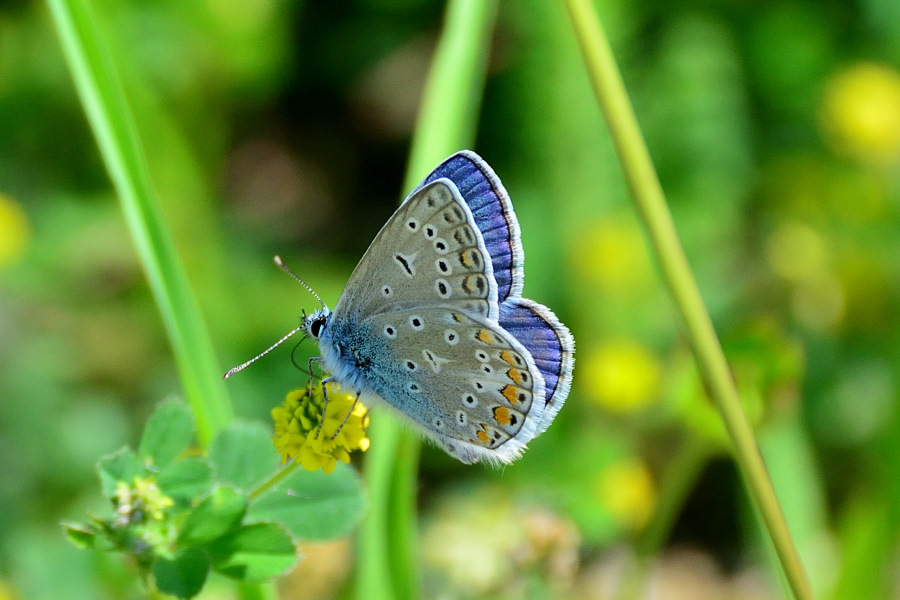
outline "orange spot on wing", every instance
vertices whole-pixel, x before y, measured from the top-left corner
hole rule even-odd
[[[510,385],[506,385],[500,391],[503,396],[512,404],[518,404],[518,391],[514,386]]]
[[[494,418],[501,426],[506,426],[510,425],[511,421],[510,416],[510,412],[508,408],[502,406],[494,408],[493,412]]]
[[[481,443],[486,445],[490,442],[490,438],[488,434],[484,430],[480,430],[477,432],[477,436]]]
[[[494,344],[496,341],[492,334],[488,330],[484,329],[480,329],[475,336],[477,340],[490,345]]]
[[[522,385],[523,379],[520,371],[516,369],[511,369],[507,371],[507,374],[511,380],[515,382],[518,385]]]
[[[512,365],[516,364],[515,360],[510,352],[504,349],[499,355],[500,359],[509,364]]]

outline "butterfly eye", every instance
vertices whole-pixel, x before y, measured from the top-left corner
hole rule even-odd
[[[326,324],[326,319],[325,317],[314,320],[310,326],[310,333],[312,337],[318,339],[320,336]]]

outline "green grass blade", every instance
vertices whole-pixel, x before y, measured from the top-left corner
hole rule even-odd
[[[812,599],[813,595],[750,425],[746,416],[720,344],[683,250],[661,187],[608,42],[590,0],[565,0],[585,61],[590,79],[602,109],[634,200],[644,222],[648,237],[665,281],[684,320],[701,373],[720,412],[733,444],[734,455],[754,503],[761,515],[795,597],[804,600]]]
[[[86,0],[47,0],[79,95],[108,171],[121,203],[127,223],[171,342],[185,395],[194,412],[201,442],[206,444],[214,433],[232,419],[232,410],[220,378],[221,372],[213,353],[207,329],[164,221],[150,179],[146,161],[129,108],[109,54],[100,37],[94,17]]]
[[[412,146],[404,188],[406,193],[439,162],[454,152],[473,143],[496,7],[496,0],[450,0],[447,5],[443,29],[428,78]],[[384,598],[411,599],[419,596],[418,556],[416,551],[415,486],[419,450],[417,438],[392,421],[380,419],[374,423],[370,432],[373,443],[367,457],[366,476],[370,493],[370,513],[361,531],[358,589],[358,598]]]

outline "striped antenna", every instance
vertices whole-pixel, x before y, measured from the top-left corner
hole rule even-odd
[[[323,309],[327,309],[327,307],[317,293],[303,280],[284,264],[280,256],[276,255],[273,259],[276,265],[306,288],[316,299],[319,302]]]
[[[303,325],[302,324],[287,334],[267,349],[248,361],[231,369],[223,375],[223,379],[226,379],[245,368],[270,352],[295,334],[303,329]]]
[[[223,375],[223,379],[227,379],[231,376],[240,371],[264,356],[304,328],[303,324],[294,329],[268,348],[256,356],[242,364],[231,369]],[[313,295],[323,308],[328,310],[325,304],[316,292],[288,267],[285,265],[280,257],[276,255],[274,259],[275,264],[301,284]],[[304,313],[304,321],[306,320]]]

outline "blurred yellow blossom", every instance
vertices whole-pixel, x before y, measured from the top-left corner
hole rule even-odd
[[[366,451],[369,446],[369,440],[365,434],[369,423],[368,410],[361,402],[354,403],[354,396],[341,391],[339,387],[326,384],[328,399],[324,421],[322,417],[324,402],[322,383],[316,386],[293,390],[288,393],[282,406],[274,408],[271,413],[275,424],[274,446],[282,457],[282,464],[296,457],[303,468],[313,472],[320,468],[326,473],[332,473],[338,460],[349,464],[351,452],[357,450]]]
[[[900,154],[900,74],[892,67],[871,63],[860,63],[849,67],[833,76],[826,88],[821,110],[821,124],[831,143],[840,151],[855,157],[880,163],[896,161]]]
[[[844,287],[841,281],[833,273],[823,273],[818,276],[804,280],[794,287],[791,299],[791,308],[794,315],[797,320],[813,330],[825,332],[833,329],[840,325],[843,319],[846,304]]]
[[[648,348],[632,340],[609,340],[584,356],[580,374],[583,393],[608,410],[623,413],[640,410],[658,400],[661,378],[661,364]]]
[[[619,523],[632,530],[637,530],[645,526],[653,512],[656,502],[656,488],[647,466],[641,461],[635,458],[627,458],[610,465],[597,475],[595,489],[601,506],[613,516]]]
[[[581,539],[578,530],[570,520],[532,502],[527,506],[518,506],[508,492],[499,487],[468,488],[462,493],[446,496],[430,513],[430,518],[425,521],[421,538],[421,556],[423,563],[448,592],[440,597],[469,598],[508,598],[510,590],[525,591],[521,585],[527,580],[542,580],[555,594],[544,589],[540,597],[562,597],[577,572]],[[535,594],[522,593],[517,595],[529,597]]]
[[[791,284],[791,309],[798,321],[815,330],[826,331],[839,324],[844,314],[845,296],[843,285],[833,271],[831,253],[827,239],[814,228],[800,222],[787,222],[780,225],[767,240],[765,246],[766,260],[773,272]]]
[[[31,231],[26,214],[20,205],[12,199],[0,193],[0,269],[12,264],[18,260],[24,252],[31,234]]]
[[[15,600],[19,598],[12,584],[4,580],[0,580],[0,600]]]
[[[795,281],[813,278],[826,271],[830,259],[828,246],[822,235],[815,229],[806,224],[794,221],[781,223],[765,242],[765,255],[770,268],[779,276],[790,281]]]
[[[654,280],[653,267],[649,257],[644,239],[636,222],[622,218],[613,218],[590,223],[577,235],[573,237],[569,250],[570,260],[580,281],[602,287],[608,293],[625,293],[639,291],[651,285]]]

